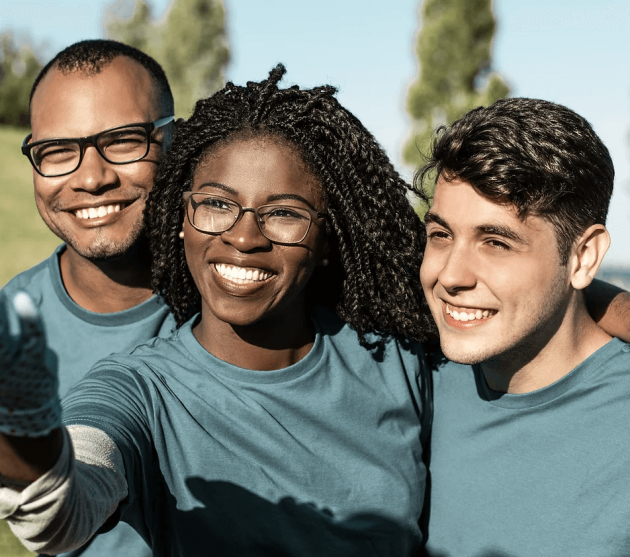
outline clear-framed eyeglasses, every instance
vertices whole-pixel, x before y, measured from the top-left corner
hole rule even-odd
[[[314,220],[326,218],[327,214],[307,208],[273,204],[260,206],[258,208],[244,207],[232,200],[204,192],[188,192],[183,193],[183,199],[187,217],[189,222],[197,231],[212,235],[219,235],[231,229],[247,211],[254,213],[260,232],[271,242],[282,244],[299,244],[307,235]]]
[[[81,164],[84,154],[84,145],[92,144],[103,159],[109,163],[118,165],[127,164],[141,160],[147,156],[150,150],[153,132],[174,121],[174,116],[169,116],[149,123],[137,123],[120,126],[97,133],[93,135],[79,138],[68,138],[48,139],[29,143],[32,137],[31,133],[24,139],[21,149],[22,153],[27,157],[36,171],[43,177],[57,177],[69,174],[77,170]]]

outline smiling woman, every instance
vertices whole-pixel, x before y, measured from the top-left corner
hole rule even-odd
[[[76,453],[75,468],[68,446],[55,468],[60,487],[45,487],[50,472],[33,485],[40,501],[56,499],[54,514],[46,507],[28,517],[16,512],[14,527],[31,547],[48,554],[81,546],[105,522],[107,527],[122,519],[132,525],[151,545],[155,555],[200,555],[210,546],[218,555],[413,556],[422,544],[419,522],[424,498],[426,471],[422,456],[430,418],[424,353],[418,342],[433,330],[417,278],[424,245],[424,230],[406,197],[408,189],[371,135],[335,98],[332,87],[278,89],[285,68],[278,66],[264,82],[233,85],[198,103],[192,117],[178,129],[173,145],[162,162],[148,202],[148,232],[153,252],[153,288],[164,296],[180,327],[171,339],[157,339],[133,352],[103,360],[64,398],[64,419]],[[58,533],[44,541],[43,530]]]

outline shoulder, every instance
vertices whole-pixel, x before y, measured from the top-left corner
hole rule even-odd
[[[9,296],[20,290],[28,293],[38,305],[41,297],[44,284],[49,284],[52,274],[57,267],[56,262],[60,245],[50,257],[27,270],[17,275],[12,279],[2,288],[2,292]]]
[[[417,376],[421,370],[428,369],[425,351],[423,345],[415,340],[396,337],[386,337],[382,347],[366,348],[360,344],[357,332],[349,325],[329,310],[322,308],[316,308],[314,319],[318,334],[338,352],[343,356],[344,361],[353,366],[359,366],[369,361],[380,367],[401,367]],[[377,343],[382,338],[375,334],[368,334],[367,341]]]
[[[588,358],[577,368],[578,370],[583,367],[587,370],[597,370],[597,373],[590,372],[585,375],[601,382],[603,376],[616,376],[615,385],[620,386],[620,382],[630,380],[630,344],[627,343],[617,338],[614,338]]]
[[[110,381],[116,376],[118,381],[128,385],[133,384],[138,386],[164,382],[166,376],[181,377],[186,369],[194,369],[199,366],[191,357],[179,336],[179,330],[170,337],[155,337],[135,347],[127,353],[115,353],[97,362],[86,376],[86,379]]]
[[[154,397],[155,386],[161,384],[165,375],[178,375],[178,369],[187,359],[177,339],[155,338],[137,347],[129,353],[116,353],[97,361],[86,375],[73,386],[63,400],[64,411],[75,415],[78,408],[87,413],[93,412],[93,407],[104,407],[133,409],[141,414],[145,412],[147,406]]]

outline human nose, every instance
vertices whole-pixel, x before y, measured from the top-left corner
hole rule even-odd
[[[231,245],[241,252],[247,252],[255,250],[270,249],[271,243],[262,233],[257,221],[258,217],[252,208],[244,208],[239,218],[233,226],[227,231],[222,233],[221,237],[224,242]]]
[[[113,185],[118,182],[118,175],[112,165],[103,158],[94,145],[89,144],[84,147],[83,157],[79,166],[71,175],[71,187],[76,190],[81,190],[93,192],[99,190],[104,187]]]
[[[474,288],[477,282],[473,254],[469,247],[465,244],[453,245],[447,254],[442,267],[438,275],[438,281],[448,293],[453,293]]]

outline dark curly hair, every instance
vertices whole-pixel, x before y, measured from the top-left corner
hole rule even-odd
[[[426,240],[424,228],[406,196],[409,189],[374,138],[350,112],[341,106],[334,96],[336,89],[328,85],[304,90],[296,86],[279,90],[278,84],[285,72],[284,66],[278,65],[262,83],[248,82],[245,87],[228,83],[225,88],[206,99],[198,101],[191,118],[179,127],[172,146],[159,167],[154,187],[150,195],[147,225],[153,260],[153,288],[164,297],[180,326],[200,309],[200,295],[187,266],[183,243],[178,237],[184,217],[182,193],[191,189],[193,175],[200,160],[219,147],[236,140],[258,137],[275,138],[295,148],[310,171],[321,182],[328,213],[327,232],[332,246],[329,266],[316,268],[306,288],[307,304],[330,307],[357,331],[363,346],[382,345],[383,336],[394,335],[423,340],[433,332],[434,325],[420,287],[418,275]],[[377,333],[382,340],[371,344],[365,338],[366,333]]]
[[[548,101],[526,98],[499,99],[489,107],[474,109],[449,127],[443,126],[438,129],[429,162],[417,172],[415,180],[416,191],[425,201],[429,201],[427,182],[430,176],[447,180],[460,179],[469,183],[482,195],[498,203],[513,205],[522,219],[531,214],[548,220],[554,228],[562,264],[567,265],[574,241],[592,224],[605,224],[614,181],[614,167],[608,150],[585,119],[566,107]]]

